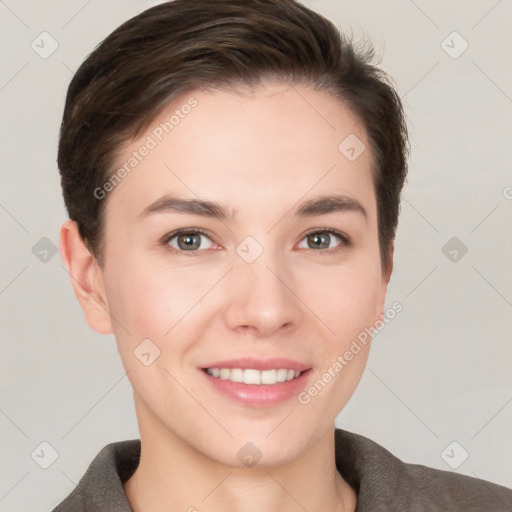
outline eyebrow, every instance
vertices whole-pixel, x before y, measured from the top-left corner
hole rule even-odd
[[[235,219],[236,212],[232,210],[230,211],[222,205],[216,202],[212,201],[197,199],[187,199],[181,198],[171,195],[165,195],[149,205],[138,216],[138,218],[143,218],[155,213],[174,213],[193,214],[221,220]],[[368,213],[361,203],[351,197],[333,194],[334,195],[328,195],[305,201],[293,209],[295,217],[309,217],[328,214],[336,212],[353,212],[361,214],[367,221]]]

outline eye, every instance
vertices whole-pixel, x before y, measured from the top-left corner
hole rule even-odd
[[[214,248],[215,245],[207,233],[200,229],[196,228],[188,228],[174,231],[164,236],[162,240],[162,244],[171,247],[174,251],[183,253],[187,252],[191,254]],[[343,233],[330,229],[317,229],[307,233],[298,248],[315,249],[319,252],[335,252],[344,247],[350,246],[350,240],[348,236]],[[204,242],[206,239],[210,244]]]
[[[162,241],[164,244],[169,246],[177,251],[195,252],[202,250],[209,249],[208,244],[203,243],[205,239],[209,240],[213,246],[213,243],[206,233],[198,229],[184,229],[175,231],[166,235]]]
[[[344,246],[350,246],[350,239],[343,233],[330,229],[323,229],[319,230],[317,230],[308,232],[304,239],[306,246],[298,244],[300,248],[307,248],[318,249],[320,253],[325,250],[329,252],[334,252]],[[337,238],[338,244],[335,243]],[[330,250],[334,248],[334,251]]]

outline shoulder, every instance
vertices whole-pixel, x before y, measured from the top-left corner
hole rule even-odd
[[[140,439],[112,443],[105,446],[96,456],[90,464],[87,470],[75,488],[52,512],[91,512],[107,510],[115,510],[119,512],[132,512],[124,491],[123,484],[134,472],[139,463],[140,457]]]
[[[403,462],[377,443],[365,437],[336,428],[335,434],[336,448],[336,462],[339,472],[358,490],[359,496],[358,512],[369,510],[391,510],[430,511],[499,512],[512,512],[512,490],[487,481],[447,471],[439,470],[417,464],[411,464]]]

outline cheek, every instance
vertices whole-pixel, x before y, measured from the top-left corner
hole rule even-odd
[[[314,407],[316,417],[334,418],[344,407],[354,392],[362,376],[368,357],[372,340],[370,328],[378,318],[379,300],[382,291],[380,266],[363,265],[359,268],[354,265],[350,268],[340,269],[336,274],[317,280],[317,286],[311,288],[312,292],[311,307],[318,315],[326,329],[321,328],[328,335],[318,336],[318,349],[317,369],[309,387],[304,390],[299,397],[299,403]]]
[[[380,301],[383,290],[380,269],[377,265],[362,265],[339,268],[335,273],[331,272],[323,276],[317,277],[314,285],[308,286],[311,307],[331,333],[332,349],[341,350],[364,329],[372,325],[378,318]]]
[[[111,258],[104,274],[110,311],[114,319],[114,331],[121,339],[132,338],[131,342],[123,341],[130,347],[148,337],[163,348],[179,332],[190,329],[190,319],[195,318],[194,323],[215,314],[215,304],[227,306],[237,298],[230,295],[229,275],[218,287],[214,286],[225,273],[225,268],[197,265],[168,266],[163,258],[156,258],[136,252],[125,251]],[[333,350],[340,350],[363,330],[374,323],[378,314],[378,306],[382,290],[380,264],[372,251],[359,251],[358,255],[340,265],[315,263],[299,264],[291,274],[291,280],[298,296],[296,310],[303,310],[303,318],[295,318],[299,325],[312,324],[305,318],[313,314],[311,320],[318,323],[319,337],[330,342],[324,349],[325,353],[331,355]],[[212,296],[208,294],[215,287],[214,295],[228,291],[221,302],[211,302]]]
[[[139,336],[152,337],[161,339],[183,318],[193,309],[206,289],[206,284],[197,272],[184,272],[179,269],[168,269],[160,268],[152,262],[124,261],[108,271],[109,279],[106,283],[110,311],[114,317],[121,319],[126,323],[127,330]]]

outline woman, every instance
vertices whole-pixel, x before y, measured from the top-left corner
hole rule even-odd
[[[367,360],[372,333],[392,312],[383,308],[393,264],[393,242],[398,219],[400,195],[406,175],[407,131],[399,98],[383,72],[370,64],[372,50],[359,54],[331,23],[298,3],[281,0],[218,1],[176,0],[147,10],[116,29],[83,63],[69,86],[59,146],[59,165],[69,220],[61,228],[61,252],[89,326],[100,333],[113,333],[132,387],[141,439],[111,444],[100,452],[75,490],[54,510],[190,510],[303,510],[314,511],[439,510],[510,510],[512,491],[474,478],[403,463],[369,439],[334,428],[334,420],[355,390]]]

